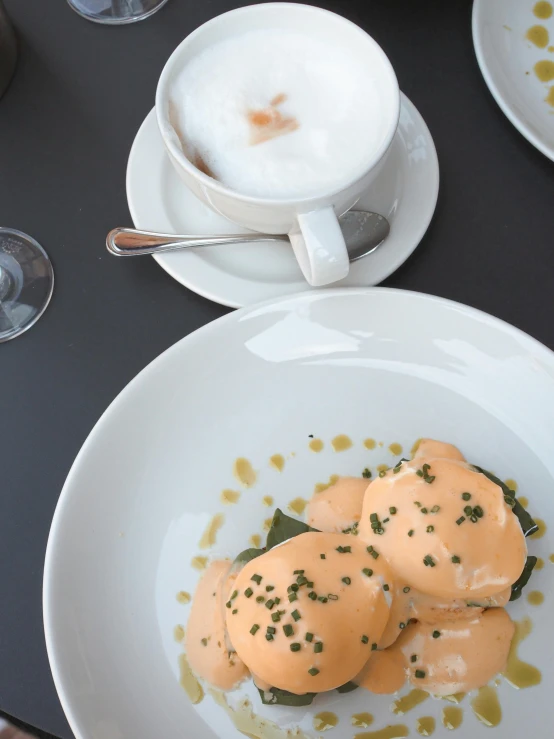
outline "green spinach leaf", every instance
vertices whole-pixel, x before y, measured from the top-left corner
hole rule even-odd
[[[537,557],[533,556],[528,556],[522,573],[516,582],[512,586],[512,593],[509,601],[514,601],[520,598],[523,589],[527,584],[534,568],[537,562]]]
[[[316,693],[307,693],[302,695],[298,695],[276,688],[271,688],[267,691],[263,691],[258,687],[258,691],[263,704],[268,705],[276,705],[293,706],[297,707],[310,705],[315,697]]]
[[[512,508],[514,514],[518,519],[523,532],[526,537],[530,536],[538,530],[538,526],[516,497],[515,491],[511,489],[500,479],[490,472],[476,465],[472,465],[475,470],[485,475],[490,480],[499,486],[502,490],[506,501]]]
[[[306,532],[313,532],[318,530],[311,527],[307,524],[297,519],[291,517],[285,514],[278,508],[274,512],[273,520],[267,536],[267,542],[266,546],[268,550],[287,540]]]

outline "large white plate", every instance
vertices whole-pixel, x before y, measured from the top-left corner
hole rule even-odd
[[[180,589],[192,591],[199,576],[189,563],[199,553],[199,538],[214,512],[223,510],[226,519],[213,553],[233,556],[270,515],[261,498],[268,493],[283,507],[295,496],[309,497],[315,482],[326,480],[331,473],[359,474],[364,466],[392,460],[387,445],[394,440],[409,449],[414,439],[426,434],[459,444],[469,459],[517,481],[521,492],[530,498],[530,510],[549,523],[554,521],[554,354],[531,338],[496,319],[466,307],[429,296],[385,289],[349,289],[305,293],[232,313],[189,336],[164,353],[133,380],[101,418],[77,457],[60,497],[49,538],[44,577],[44,615],[47,646],[55,682],[69,721],[78,739],[123,739],[239,737],[229,718],[209,697],[193,708],[178,683],[177,659],[180,649],[173,639],[173,626],[186,621],[189,606],[180,605],[174,596]],[[532,608],[524,597],[509,608],[514,619],[530,613],[535,627],[521,649],[521,656],[542,669],[542,685],[517,692],[503,681],[499,689],[504,715],[500,730],[487,729],[472,715],[467,698],[462,737],[520,739],[531,726],[548,725],[554,677],[551,630],[554,566],[547,561],[553,545],[550,534],[530,543],[530,550],[546,559],[545,568],[533,576],[533,586],[546,592],[545,605]],[[331,735],[340,739],[354,736],[349,717],[353,711],[372,711],[375,729],[396,721],[389,711],[390,697],[373,697],[360,690],[345,696],[320,697],[309,710],[262,707],[251,691],[256,711],[284,726],[298,723],[311,737],[311,715],[329,705],[342,719]],[[245,455],[260,473],[256,487],[243,491],[239,504],[222,508],[220,491],[238,486],[231,473],[234,459]],[[416,715],[440,715],[442,702],[429,700],[421,709],[400,719],[414,729]],[[347,452],[333,453],[328,440],[340,433],[349,434],[355,445]],[[278,452],[288,458],[282,474],[268,465],[269,457]],[[307,450],[310,433],[327,442],[320,455]],[[370,453],[361,442],[368,436],[386,443]],[[450,735],[440,726],[434,736]]]
[[[543,59],[554,61],[554,53],[536,47],[525,39],[526,31],[534,25],[545,25],[550,33],[549,47],[554,45],[554,16],[543,22],[532,13],[536,0],[474,0],[472,25],[475,50],[480,69],[493,96],[502,110],[515,127],[537,148],[550,159],[554,160],[554,108],[545,101],[549,88],[554,82],[547,84],[541,82],[533,72],[534,64]]]

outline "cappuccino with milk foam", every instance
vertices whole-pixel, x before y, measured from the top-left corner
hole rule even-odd
[[[360,176],[386,137],[389,124],[380,114],[381,103],[379,89],[372,79],[371,70],[364,69],[349,53],[348,48],[331,46],[323,40],[295,30],[275,29],[249,31],[212,45],[187,62],[174,79],[169,93],[172,124],[185,154],[193,164],[228,188],[246,196],[284,200],[316,197]]]

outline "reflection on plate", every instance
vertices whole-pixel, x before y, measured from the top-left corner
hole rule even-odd
[[[554,16],[552,3],[545,0],[475,0],[473,8],[473,38],[478,62],[489,89],[502,110],[518,130],[534,145],[549,158],[554,159]]]
[[[447,737],[463,711],[463,729],[477,739],[496,735],[464,704],[429,699],[422,707],[415,696],[372,696],[369,703],[358,691],[329,697],[317,696],[310,707],[264,706],[249,683],[235,694],[207,694],[193,706],[179,684],[180,645],[196,584],[209,559],[235,555],[238,548],[263,544],[275,506],[299,516],[312,489],[324,489],[337,475],[358,474],[366,467],[388,466],[420,436],[447,439],[506,479],[514,478],[532,516],[541,515],[541,538],[529,542],[529,551],[541,559],[528,593],[509,606],[512,619],[522,623],[520,658],[541,670],[543,682],[515,694],[505,679],[488,687],[498,694],[502,715],[498,736],[513,739],[550,716],[549,699],[554,683],[554,664],[548,655],[554,572],[552,539],[554,458],[551,412],[554,395],[554,355],[544,347],[512,327],[472,309],[432,297],[392,290],[348,289],[304,293],[230,314],[184,339],[150,365],[118,397],[90,435],[68,476],[53,522],[46,559],[44,590],[45,632],[55,683],[76,738],[181,736],[184,728],[196,739],[240,736],[227,712],[242,713],[251,728],[251,713],[277,725],[277,736],[318,737],[330,712],[338,719],[331,736],[347,739],[394,725],[425,728],[433,718],[436,737]],[[543,605],[535,605],[527,598],[534,590],[544,595]]]

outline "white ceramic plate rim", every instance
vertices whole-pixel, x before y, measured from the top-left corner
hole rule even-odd
[[[472,32],[475,52],[479,67],[490,92],[505,115],[520,133],[534,146],[542,153],[554,162],[554,149],[537,136],[519,115],[515,113],[501,92],[486,61],[485,47],[482,34],[482,19],[481,15],[484,11],[486,0],[474,0],[472,15]]]
[[[185,269],[174,267],[170,254],[161,254],[154,257],[157,262],[170,276],[189,289],[210,300],[232,308],[238,308],[265,300],[298,293],[308,288],[300,276],[297,281],[283,281],[269,284],[245,277],[223,273],[219,268],[207,263],[188,260]],[[425,197],[422,203],[416,203],[416,227],[410,227],[408,240],[397,247],[397,255],[376,271],[370,256],[351,265],[350,280],[365,263],[371,264],[375,276],[359,277],[367,287],[380,283],[398,269],[412,254],[419,245],[433,218],[438,198],[440,180],[438,157],[431,133],[423,118],[413,103],[401,91],[401,108],[405,107],[416,118],[429,147],[429,173],[425,182]],[[156,133],[161,139],[155,119],[154,107],[144,120],[133,142],[128,161],[126,176],[126,188],[128,204],[133,222],[137,228],[150,228],[149,224],[137,207],[133,194],[136,188],[133,182],[134,162],[139,159],[144,130],[152,121],[156,126]],[[341,289],[345,284],[324,289]],[[386,167],[380,176],[386,176]],[[418,186],[414,181],[412,189]],[[189,254],[193,258],[199,255]],[[401,201],[399,211],[403,208]]]
[[[240,321],[243,316],[265,307],[314,297],[314,292],[323,294],[327,297],[381,293],[397,295],[399,299],[421,299],[436,305],[438,310],[442,307],[454,309],[468,317],[476,319],[503,332],[514,336],[536,356],[540,356],[554,371],[554,352],[521,330],[496,317],[474,308],[443,298],[413,291],[382,288],[342,288],[322,291],[307,291],[275,300],[269,300],[254,307],[247,307],[237,312],[225,315],[185,337],[162,353],[133,378],[112,402],[93,428],[79,452],[71,468],[58,500],[47,543],[43,582],[43,614],[46,646],[55,686],[68,721],[77,739],[84,739],[84,734],[79,728],[74,710],[65,690],[57,647],[53,635],[55,606],[52,592],[56,566],[58,532],[62,527],[67,507],[70,501],[74,481],[79,474],[79,468],[89,449],[110,422],[113,415],[119,412],[119,406],[129,395],[136,392],[140,387],[161,365],[172,361],[173,356],[186,344],[191,348],[200,340],[220,329],[223,324]]]

